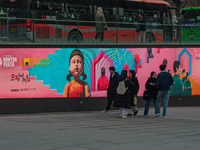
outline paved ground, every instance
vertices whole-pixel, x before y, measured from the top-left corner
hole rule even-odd
[[[112,110],[109,114],[104,114],[100,112],[76,112],[35,114],[17,115],[0,115],[0,150],[130,150],[187,150],[200,150],[200,107],[172,107],[168,109],[167,119],[159,118],[154,118],[152,108],[148,117],[142,117],[143,111],[142,107],[140,110],[138,116],[125,119],[119,118],[116,110]]]

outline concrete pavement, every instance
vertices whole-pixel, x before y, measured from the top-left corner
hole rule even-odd
[[[119,118],[116,110],[112,110],[107,114],[98,111],[84,112],[49,113],[16,115],[0,115],[0,150],[158,150],[156,149],[165,150],[199,150],[200,146],[200,107],[168,107],[167,114],[167,119],[159,118],[154,118],[154,110],[152,107],[150,110],[149,116],[145,117],[143,115],[143,108],[141,108],[137,116],[125,119]]]

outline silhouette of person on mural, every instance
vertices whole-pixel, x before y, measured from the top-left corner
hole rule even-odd
[[[186,74],[186,78],[185,76],[186,79],[184,83],[184,95],[192,95],[192,90],[191,83],[189,79],[190,76],[188,71]]]
[[[137,64],[135,69],[135,73],[137,73],[139,68],[141,68],[139,56],[137,53],[134,57],[136,64]]]
[[[184,68],[182,71],[182,78],[183,76],[182,80],[183,86],[186,80],[186,72]]]
[[[153,58],[152,48],[147,48],[147,51],[149,55],[147,59],[147,63],[149,63],[149,59],[152,58]]]
[[[98,80],[97,89],[97,91],[102,91],[107,90],[108,86],[108,79],[105,75],[105,68],[103,68],[105,67],[101,68],[101,76]]]
[[[182,81],[180,78],[181,72],[181,66],[180,61],[174,61],[173,65],[174,75],[173,77],[174,83],[170,88],[170,95],[183,95],[184,93],[184,89]]]

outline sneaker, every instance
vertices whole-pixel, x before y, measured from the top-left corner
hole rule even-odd
[[[134,112],[134,116],[136,116],[139,110],[138,110]]]
[[[161,115],[159,114],[155,114],[155,117],[159,117]]]
[[[130,113],[126,115],[129,116],[127,117],[134,115]]]
[[[131,109],[127,109],[128,113],[127,116],[132,116],[133,114],[133,110]]]
[[[109,110],[103,110],[103,112],[105,115],[108,111]]]
[[[128,117],[125,115],[120,115],[121,118],[126,119]]]
[[[166,119],[166,116],[163,116],[163,119]]]

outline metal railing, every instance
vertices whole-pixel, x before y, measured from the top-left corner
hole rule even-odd
[[[0,14],[0,43],[66,43],[81,43],[85,44],[98,43],[134,43],[142,43],[140,44],[149,43],[195,43],[200,41],[199,25],[181,25],[169,23],[162,23],[167,21],[156,19],[148,18],[146,24],[141,24],[134,21],[129,21],[117,18],[112,19],[112,21],[106,19],[106,23],[108,27],[103,36],[103,41],[100,37],[94,41],[96,34],[96,21],[90,15],[88,20],[84,20],[79,14],[73,14],[72,12],[70,17],[64,19],[59,17],[60,14],[56,12],[54,16],[50,15],[42,16],[39,18],[37,12],[32,12],[31,17],[27,18],[19,17],[14,17],[10,16],[9,12],[4,14]],[[136,31],[139,26],[145,26],[146,30],[143,35],[136,32]],[[180,38],[177,38],[177,32],[180,28],[182,30],[182,34]],[[31,20],[28,24],[27,20]],[[139,41],[139,35],[141,36]]]

